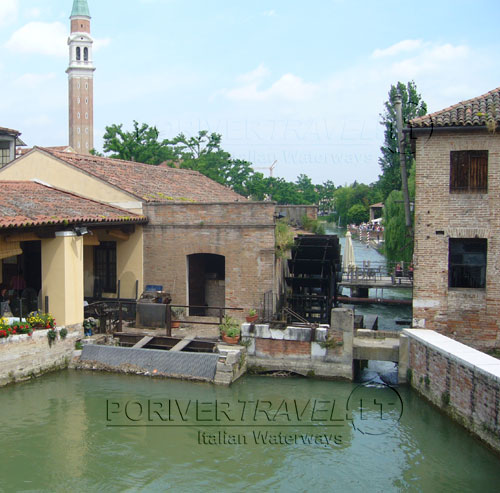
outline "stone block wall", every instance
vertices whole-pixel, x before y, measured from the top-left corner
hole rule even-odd
[[[314,205],[276,205],[276,214],[282,214],[292,225],[302,226],[302,220],[304,216],[306,216],[313,220],[318,218],[318,206]]]
[[[188,304],[188,279],[187,256],[200,253],[221,255],[225,257],[225,306],[260,309],[263,302],[263,294],[267,291],[272,291],[275,285],[275,242],[274,221],[275,203],[230,202],[226,203],[171,203],[145,204],[144,213],[149,217],[149,223],[144,229],[144,283],[163,285],[165,290],[172,294],[174,304]],[[245,312],[231,312],[230,316],[243,317]]]
[[[248,363],[249,368],[264,370],[291,371],[299,374],[324,377],[352,379],[353,330],[354,322],[352,310],[342,309],[332,309],[332,327],[324,326],[314,329],[307,327],[297,327],[289,326],[285,330],[277,329],[271,329],[268,324],[242,324],[242,342],[247,345]]]
[[[415,261],[413,303],[414,326],[434,330],[479,349],[500,347],[500,319],[498,315],[500,308],[500,233],[500,135],[485,132],[456,133],[434,132],[432,136],[424,135],[417,139],[416,158],[415,243],[414,257]],[[486,238],[488,242],[486,277],[486,289],[448,288],[448,252],[450,238]],[[488,192],[483,194],[471,193],[450,193],[450,152],[460,150],[488,150]]]
[[[500,402],[500,360],[494,358],[463,344],[457,342],[434,331],[413,329],[406,329],[402,332],[408,339],[408,368],[407,375],[408,383],[422,395],[465,427],[500,452]]]
[[[48,330],[35,330],[31,336],[25,335],[17,335],[0,339],[0,387],[16,381],[24,380],[50,371],[67,367],[73,355],[76,340],[83,336],[83,331],[79,328],[68,328],[68,334],[64,340],[59,336],[53,344],[49,346],[47,335]]]

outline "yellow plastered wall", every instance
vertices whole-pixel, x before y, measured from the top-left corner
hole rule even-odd
[[[138,282],[138,294],[140,295],[142,291],[143,281],[143,227],[136,224],[134,233],[131,234],[127,240],[118,239],[107,233],[111,230],[94,230],[94,234],[98,237],[99,241],[115,241],[117,252],[117,278],[120,282],[120,294],[121,298],[135,298],[136,294],[136,279]],[[84,274],[85,296],[90,297],[93,295],[94,283],[94,246],[84,246]],[[104,297],[116,298],[117,293],[103,293]]]
[[[47,295],[49,299],[49,311],[55,318],[58,326],[78,324],[83,322],[83,298],[84,294],[83,279],[83,237],[71,236],[56,236],[56,238],[42,240],[42,295],[44,300]]]
[[[138,203],[138,199],[107,184],[45,153],[35,150],[30,154],[18,159],[8,166],[0,170],[0,180],[29,180],[36,179],[60,189],[73,192],[91,199],[107,203],[117,204]],[[142,213],[142,206],[132,208],[119,205],[134,213]]]

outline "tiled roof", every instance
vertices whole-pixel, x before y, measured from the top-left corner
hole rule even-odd
[[[0,181],[0,187],[2,191],[0,195],[0,229],[49,225],[84,223],[129,223],[146,222],[146,218],[122,209],[98,202],[70,193],[63,191],[32,181]]]
[[[500,87],[489,92],[474,98],[461,102],[437,112],[416,118],[410,121],[410,127],[417,128],[433,127],[472,126],[476,127],[485,126],[494,122],[500,125]]]
[[[133,195],[143,201],[148,202],[170,202],[175,201],[198,202],[226,202],[247,201],[246,198],[210,179],[197,171],[159,166],[108,158],[65,152],[61,152],[51,149],[39,148],[55,157],[75,167]]]
[[[7,134],[14,137],[17,137],[21,135],[21,132],[18,131],[13,129],[2,127],[0,127],[0,134]]]
[[[46,147],[43,149],[48,150],[52,150],[64,152],[74,152],[73,148],[69,146],[52,146],[50,147]],[[16,152],[17,156],[22,156],[33,150],[33,147],[26,148],[22,149],[18,148]]]

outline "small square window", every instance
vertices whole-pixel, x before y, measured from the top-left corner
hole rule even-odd
[[[475,238],[461,239],[450,238],[449,243],[449,288],[486,288],[487,244],[487,239],[477,239]]]

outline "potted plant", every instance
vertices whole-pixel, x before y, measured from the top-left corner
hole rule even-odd
[[[247,316],[246,317],[246,321],[249,323],[254,323],[257,319],[258,318],[257,311],[254,309],[250,309]]]
[[[239,322],[226,314],[222,322],[219,326],[219,330],[223,341],[229,344],[236,344],[239,342],[241,330],[240,329]]]
[[[173,306],[172,308],[171,306],[172,321],[173,319],[171,327],[174,328],[178,328],[180,327],[180,323],[179,319],[183,318],[185,314],[185,308],[183,307],[179,307]]]

